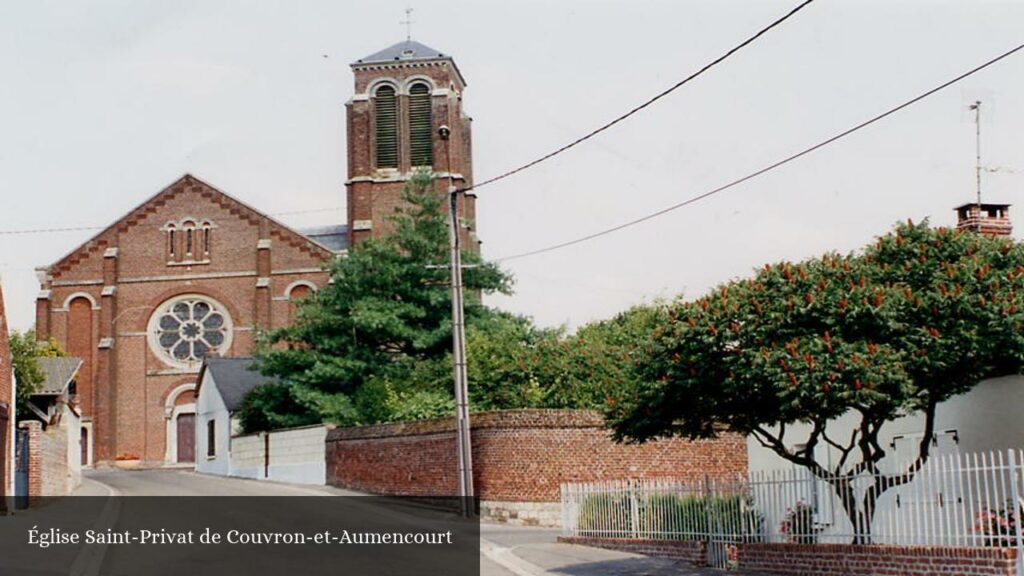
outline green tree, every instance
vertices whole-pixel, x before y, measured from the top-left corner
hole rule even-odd
[[[53,338],[43,342],[36,342],[36,332],[30,329],[24,332],[12,331],[9,336],[9,345],[15,377],[17,384],[16,395],[17,419],[32,417],[33,413],[29,410],[28,405],[31,395],[37,391],[44,380],[45,376],[38,362],[39,357],[56,357],[67,356]]]
[[[648,340],[655,327],[659,312],[665,306],[662,302],[650,305],[636,306],[608,320],[594,322],[581,326],[573,335],[546,342],[537,349],[535,359],[537,378],[544,382],[544,406],[552,408],[578,408],[601,409],[634,386],[637,379],[636,364],[641,348]]]
[[[281,377],[289,385],[290,402],[274,402],[271,396],[280,392],[257,389],[251,403],[262,410],[290,408],[293,415],[306,414],[311,418],[346,424],[361,420],[349,401],[339,401],[336,395],[351,396],[373,379],[401,380],[417,363],[443,357],[451,345],[451,302],[448,263],[448,229],[445,196],[437,192],[432,175],[421,171],[410,180],[402,196],[404,202],[391,220],[392,232],[384,237],[366,240],[351,248],[347,256],[330,262],[331,283],[300,303],[295,324],[268,334],[259,353],[262,373]],[[466,321],[469,326],[489,312],[472,293],[509,292],[512,279],[493,264],[483,262],[477,253],[463,253],[464,283],[469,294],[466,300]]]
[[[752,278],[726,283],[697,301],[680,302],[659,312],[658,325],[639,368],[644,383],[608,411],[617,437],[638,442],[665,434],[704,439],[726,429],[750,436],[786,460],[805,467],[831,484],[862,542],[870,541],[870,529],[878,497],[887,489],[911,481],[929,457],[937,404],[993,376],[1021,372],[1024,352],[1024,247],[1008,239],[907,223],[856,255],[830,254],[797,264],[767,265]],[[911,413],[923,413],[925,428],[916,459],[904,469],[886,474],[878,467],[887,452],[878,435],[884,423]],[[858,422],[851,438],[838,438],[829,428],[830,421],[850,412]],[[813,457],[817,445],[829,445],[841,455],[830,470]],[[787,424],[806,423],[810,433],[799,440],[786,435]],[[865,474],[870,485],[859,495],[852,482]]]

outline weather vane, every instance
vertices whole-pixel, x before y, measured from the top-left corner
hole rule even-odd
[[[974,111],[975,115],[976,133],[976,186],[977,202],[980,208],[981,200],[981,173],[982,169],[981,162],[981,147],[980,124],[980,117],[982,102],[979,99],[969,106],[969,110]]]
[[[411,26],[415,22],[411,20],[411,13],[413,12],[413,8],[406,8],[405,11],[406,17],[404,21],[400,21],[400,24],[404,24],[407,29],[407,42],[411,40]]]

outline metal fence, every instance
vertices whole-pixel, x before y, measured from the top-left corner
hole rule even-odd
[[[823,543],[864,543],[902,545],[981,546],[1017,548],[1019,558],[1024,550],[1020,519],[1024,506],[1024,451],[1012,451],[934,456],[908,483],[890,487],[878,496],[871,522],[852,523],[834,486],[849,482],[860,511],[866,491],[879,482],[892,483],[895,471],[905,469],[894,465],[886,474],[818,478],[803,468],[751,473],[749,477],[732,480],[677,481],[664,479],[562,484],[563,533],[568,536],[678,540],[699,540],[721,543],[760,542]]]

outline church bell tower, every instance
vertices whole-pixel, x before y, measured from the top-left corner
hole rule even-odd
[[[462,98],[466,83],[452,57],[412,40],[406,40],[351,63],[356,93],[346,105],[348,148],[347,213],[349,246],[368,238],[386,235],[390,229],[389,217],[399,205],[403,188],[415,171],[425,169],[433,172],[436,191],[441,195],[447,192],[450,174],[453,185],[460,188],[472,185],[471,120],[463,111]],[[475,232],[475,194],[460,194],[459,212],[463,246],[471,250],[479,250],[479,241]],[[439,129],[446,125],[450,130],[447,140],[440,138]]]

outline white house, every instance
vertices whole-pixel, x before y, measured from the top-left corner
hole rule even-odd
[[[275,381],[251,369],[255,359],[250,357],[207,357],[198,374],[196,393],[196,468],[198,472],[222,475],[231,475],[231,457],[232,437],[240,432],[241,426],[236,414],[246,393],[263,384]]]
[[[198,376],[196,407],[196,471],[203,473],[296,483],[322,485],[326,484],[326,435],[330,426],[321,424],[303,427],[241,435],[241,423],[236,415],[246,394],[257,387],[278,382],[275,378],[266,377],[252,369],[254,359],[250,357],[209,357],[204,361]]]
[[[952,398],[937,406],[933,439],[930,457],[1024,448],[1024,376],[1014,375],[986,380],[967,393]],[[906,463],[917,456],[918,447],[924,433],[925,421],[923,414],[917,413],[887,423],[880,429],[879,444],[889,453],[884,463],[886,468],[893,470],[897,462]],[[761,445],[753,438],[748,438],[749,468],[751,472],[787,468],[793,465]],[[854,414],[848,414],[829,423],[827,430],[830,437],[847,441],[860,419]],[[787,426],[785,441],[788,447],[793,448],[803,443],[810,433],[810,425],[795,423]],[[828,467],[838,461],[839,451],[823,442],[816,447],[816,460]]]

